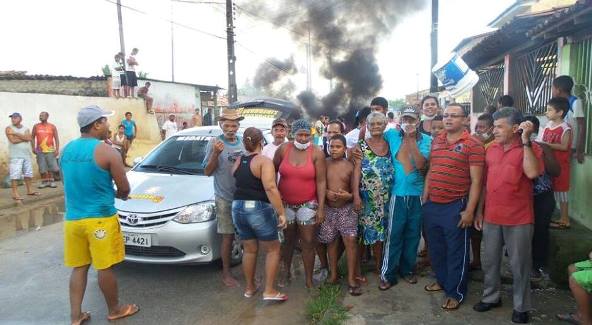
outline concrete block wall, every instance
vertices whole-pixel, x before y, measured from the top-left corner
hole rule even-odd
[[[57,126],[61,149],[65,146],[68,142],[80,136],[79,128],[76,119],[78,111],[84,106],[95,104],[107,110],[111,110],[116,113],[108,119],[113,131],[124,117],[125,112],[132,112],[133,118],[136,122],[138,127],[138,139],[148,145],[156,145],[161,141],[159,128],[155,116],[146,112],[143,99],[75,96],[27,93],[0,92],[0,123],[3,132],[0,136],[0,176],[4,177],[7,173],[8,153],[8,141],[3,130],[11,123],[8,117],[12,112],[20,112],[23,117],[23,125],[31,129],[38,120],[39,113],[46,110],[49,114],[49,121]]]

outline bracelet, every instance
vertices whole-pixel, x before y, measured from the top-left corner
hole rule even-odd
[[[529,140],[528,142],[524,143],[523,142],[523,146],[530,147],[532,147],[532,142]]]

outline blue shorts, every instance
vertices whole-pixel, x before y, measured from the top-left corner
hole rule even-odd
[[[232,203],[232,219],[241,240],[250,240],[255,239],[265,241],[269,241],[278,240],[278,222],[273,209],[270,203],[259,201],[235,200]]]

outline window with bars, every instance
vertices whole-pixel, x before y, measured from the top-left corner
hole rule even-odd
[[[500,63],[477,71],[479,78],[478,82],[473,89],[473,112],[480,113],[485,111],[486,106],[491,105],[495,106],[499,97],[503,95],[504,63]]]
[[[552,81],[555,77],[558,58],[557,51],[557,42],[552,42],[515,57],[512,63],[511,84],[511,90],[510,94],[514,99],[515,107],[521,110],[523,113],[541,115],[546,111],[546,103],[551,97],[551,89]]]
[[[592,153],[592,139],[591,135],[592,121],[591,111],[592,103],[592,39],[588,39],[573,44],[574,55],[570,58],[575,61],[574,67],[571,71],[572,78],[574,79],[575,84],[573,94],[583,100],[583,105],[586,118],[587,130],[587,135],[585,151],[588,155]]]

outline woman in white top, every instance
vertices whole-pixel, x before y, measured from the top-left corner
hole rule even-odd
[[[129,143],[124,133],[125,128],[123,125],[119,125],[117,133],[115,133],[112,139],[112,147],[121,153],[122,159],[126,167],[129,167],[126,162],[126,158],[128,149],[128,145]]]

